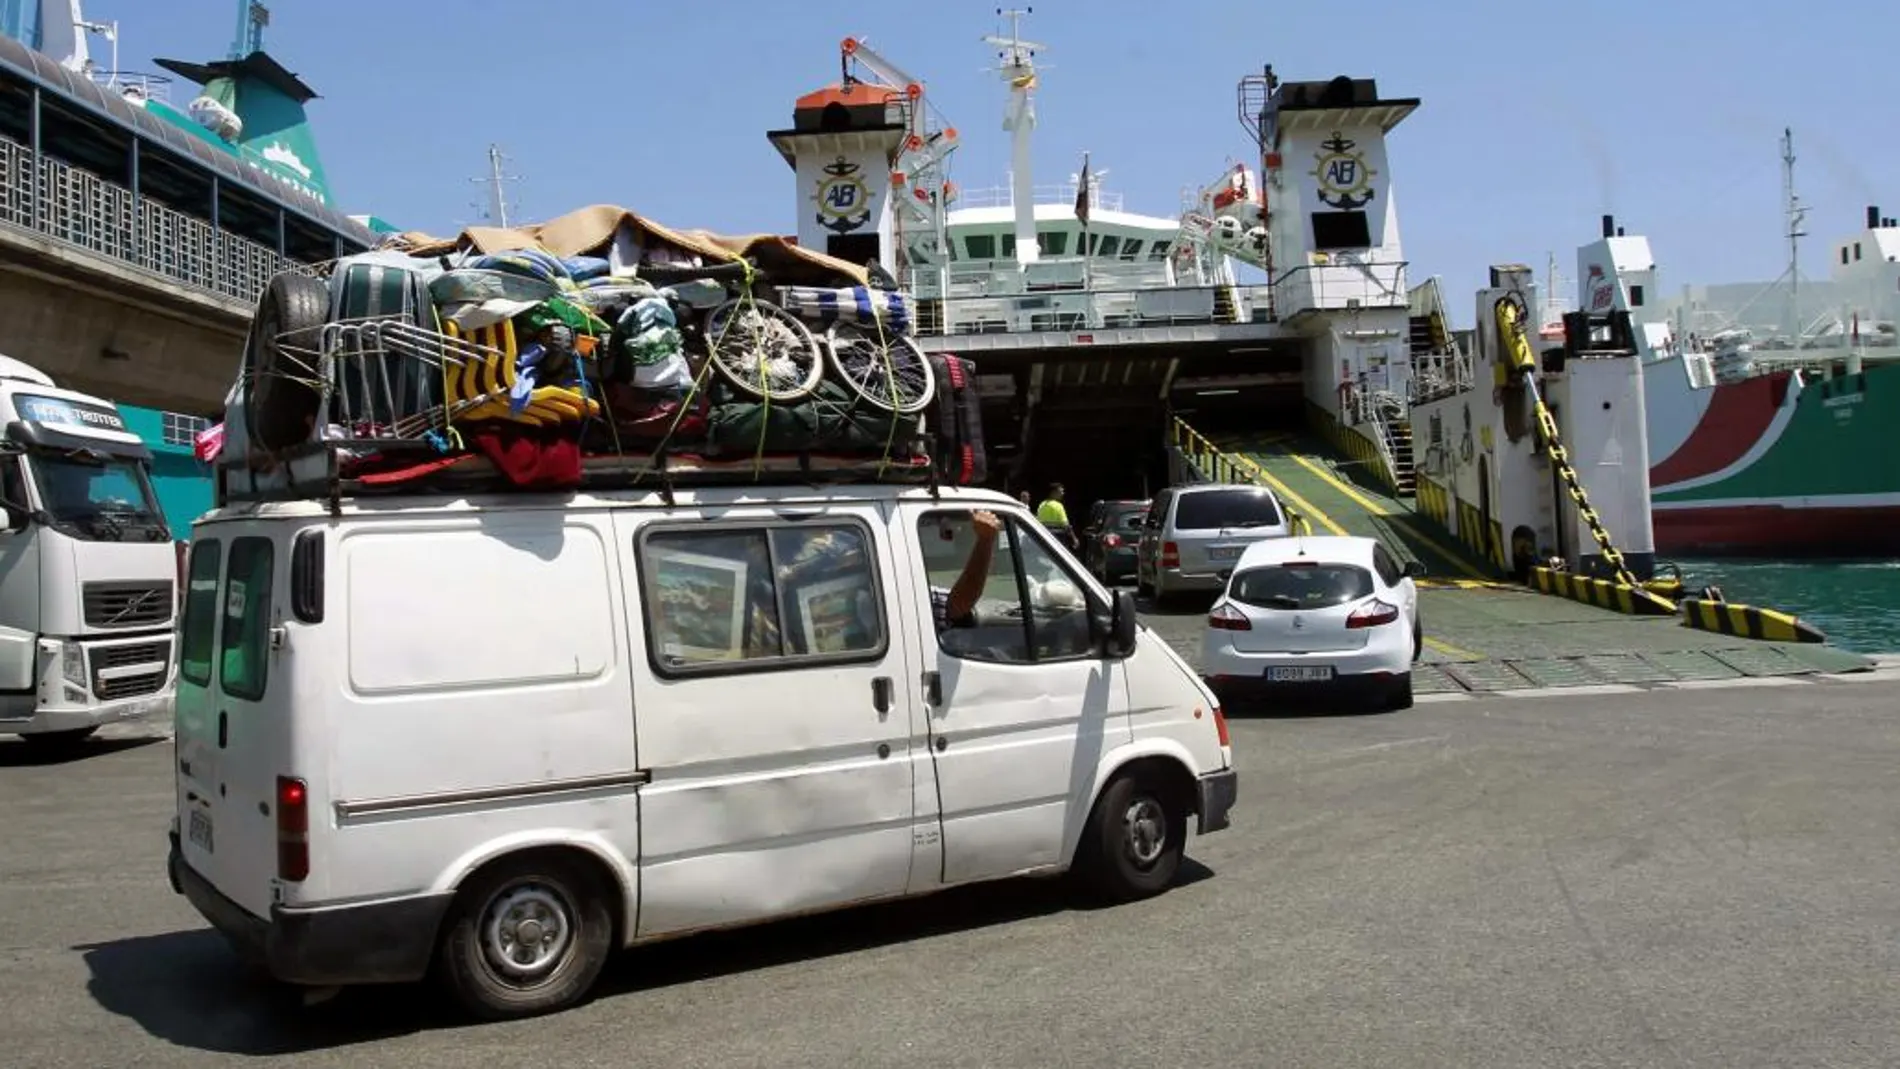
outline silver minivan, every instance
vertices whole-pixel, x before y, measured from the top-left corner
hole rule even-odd
[[[1152,595],[1157,602],[1176,594],[1217,592],[1224,587],[1226,576],[1247,546],[1264,539],[1291,534],[1291,521],[1275,495],[1265,487],[1241,484],[1210,483],[1167,488],[1154,497],[1145,521],[1138,550],[1137,580],[1140,593]]]

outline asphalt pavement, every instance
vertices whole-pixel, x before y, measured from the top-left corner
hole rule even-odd
[[[0,741],[0,918],[0,1064],[25,1067],[202,1066],[242,1062],[321,1067],[840,1066],[1623,1066],[1893,1065],[1900,1024],[1900,678],[1885,672],[1765,685],[1424,702],[1405,713],[1248,718],[1232,724],[1241,795],[1233,829],[1191,842],[1181,884],[1155,900],[1113,909],[1075,909],[1054,884],[1024,881],[645,948],[618,957],[593,1002],[554,1018],[492,1026],[464,1025],[423,989],[359,990],[312,1008],[245,974],[163,877],[171,747],[160,735],[95,742],[78,760],[37,763],[14,741]]]

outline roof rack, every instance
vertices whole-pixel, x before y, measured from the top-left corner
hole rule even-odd
[[[323,500],[337,513],[345,499],[405,494],[536,494],[657,488],[671,505],[675,490],[727,486],[818,486],[873,483],[923,486],[937,496],[942,486],[936,462],[921,448],[895,456],[847,455],[812,451],[727,457],[663,451],[651,455],[595,454],[580,457],[580,478],[556,485],[524,487],[507,477],[487,456],[478,452],[442,454],[422,443],[376,438],[354,439],[329,439],[278,452],[261,466],[250,459],[222,460],[215,469],[214,491],[218,504],[251,501]],[[375,450],[379,462],[367,465],[349,455],[360,450]]]

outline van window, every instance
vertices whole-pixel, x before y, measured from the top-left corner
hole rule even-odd
[[[969,510],[930,512],[920,519],[919,535],[940,647],[946,654],[968,660],[1020,664],[1065,660],[1097,655],[1089,621],[1087,587],[1053,555],[1035,526],[1010,517],[997,539],[973,609],[961,616],[953,616],[955,592],[977,545]]]
[[[270,623],[274,550],[271,540],[260,537],[241,537],[233,540],[224,595],[220,679],[225,694],[245,701],[262,699],[267,683],[268,635]]]
[[[1270,493],[1261,488],[1234,488],[1181,494],[1172,526],[1178,530],[1205,530],[1225,527],[1262,526],[1276,526],[1283,522],[1279,509]]]
[[[653,528],[644,533],[639,548],[649,653],[654,669],[663,676],[881,659],[886,648],[886,616],[869,532],[857,523],[677,529]]]
[[[186,682],[199,686],[209,686],[212,674],[218,607],[217,603],[218,575],[221,558],[221,542],[202,538],[194,541],[191,548],[181,630],[180,675]]]

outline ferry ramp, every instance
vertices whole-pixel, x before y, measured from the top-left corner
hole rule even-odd
[[[1686,628],[1675,617],[1633,616],[1545,594],[1497,578],[1494,570],[1473,559],[1445,534],[1320,441],[1300,433],[1229,433],[1207,440],[1245,475],[1270,487],[1317,532],[1375,537],[1402,560],[1422,562],[1428,576],[1418,582],[1425,648],[1413,678],[1417,693],[1490,692],[1610,684],[1641,685],[1857,671],[1873,667],[1870,658],[1824,645],[1766,642]],[[1181,618],[1176,642],[1198,654],[1202,616]],[[1159,627],[1165,635],[1174,629],[1170,620]]]

